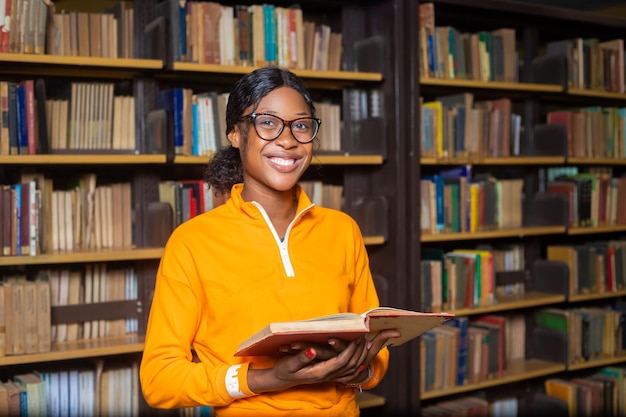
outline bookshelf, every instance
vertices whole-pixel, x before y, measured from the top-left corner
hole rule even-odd
[[[560,215],[541,219],[547,213],[565,213],[569,205],[561,205],[545,185],[549,180],[542,176],[558,170],[575,167],[582,173],[595,168],[610,169],[614,178],[624,174],[624,154],[617,155],[621,148],[601,154],[572,154],[575,145],[565,140],[546,120],[550,111],[598,106],[603,108],[623,107],[625,91],[582,87],[568,82],[566,71],[542,69],[542,65],[560,58],[546,56],[548,43],[581,37],[605,40],[620,38],[619,31],[626,23],[624,19],[513,1],[484,1],[435,0],[421,2],[410,10],[408,20],[421,22],[419,27],[410,30],[410,42],[415,48],[410,60],[413,71],[411,113],[420,120],[412,125],[411,138],[421,138],[432,122],[422,110],[425,104],[450,95],[473,94],[473,102],[506,97],[512,101],[512,112],[522,116],[521,152],[513,156],[482,156],[432,155],[433,150],[418,143],[407,158],[408,176],[412,178],[409,205],[422,207],[410,219],[412,235],[411,251],[421,256],[409,263],[409,276],[420,276],[421,280],[429,279],[421,268],[421,261],[432,261],[432,249],[441,249],[444,253],[459,248],[498,249],[500,245],[523,245],[527,285],[538,272],[531,267],[535,261],[547,258],[547,248],[551,245],[585,245],[623,238],[625,224],[598,223],[582,226],[570,224]],[[528,393],[544,393],[544,381],[553,378],[572,378],[591,375],[611,366],[621,367],[625,359],[619,350],[587,361],[568,362],[566,354],[549,355],[551,340],[535,337],[532,317],[537,312],[551,309],[570,311],[573,317],[579,309],[606,308],[623,302],[624,290],[620,287],[582,292],[567,285],[544,288],[539,281],[527,286],[525,294],[496,297],[495,304],[442,310],[473,319],[495,314],[510,317],[521,314],[526,317],[526,358],[507,362],[503,374],[476,382],[420,392],[419,408],[427,407],[434,413],[439,403],[457,401],[462,408],[464,395],[477,394],[489,402],[500,401],[515,392],[519,406]],[[524,222],[522,227],[472,231],[428,233],[421,230],[424,188],[415,180],[460,166],[470,166],[473,174],[518,175],[524,179]],[[503,28],[515,28],[518,73],[516,81],[456,79],[444,72],[443,77],[423,76],[425,64],[438,66],[437,51],[424,53],[424,34],[429,33],[432,23],[419,14],[419,7],[427,3],[434,4],[434,25],[460,36],[461,41],[473,42],[471,34],[491,32]],[[465,70],[472,75],[469,61],[458,60],[459,42],[449,49],[455,76],[462,78]],[[452,141],[458,141],[458,125],[447,125],[443,130],[453,131]],[[424,383],[422,369],[416,365],[414,381],[421,377],[420,386]],[[410,286],[412,298],[418,299],[423,289]],[[510,281],[496,274],[496,285]],[[570,270],[564,263],[556,268],[553,275],[559,275],[558,269]],[[564,76],[546,77],[546,72],[552,71]],[[572,343],[565,342],[559,346],[566,350]]]
[[[172,155],[145,147],[150,140],[145,121],[149,113],[156,108],[158,90],[169,87],[186,86],[199,90],[227,91],[235,80],[256,67],[175,62],[149,56],[143,50],[143,30],[154,16],[155,0],[136,0],[127,4],[134,8],[134,58],[110,58],[87,56],[36,55],[17,53],[0,53],[1,79],[43,79],[45,83],[94,82],[113,82],[141,100],[135,103],[135,148],[114,152],[85,150],[30,154],[0,155],[0,178],[4,184],[15,181],[22,172],[42,172],[60,183],[74,175],[95,172],[100,180],[127,180],[132,182],[135,217],[132,245],[114,248],[53,250],[31,256],[0,256],[0,272],[26,271],[29,275],[42,270],[62,269],[79,270],[98,265],[106,265],[111,268],[134,266],[139,284],[137,300],[104,302],[99,305],[52,306],[52,323],[63,326],[71,315],[88,319],[115,319],[129,310],[139,321],[139,328],[130,335],[53,343],[50,352],[3,356],[0,363],[9,374],[11,369],[37,369],[41,366],[61,367],[83,359],[129,357],[140,358],[143,347],[143,338],[155,272],[163,247],[146,242],[145,231],[153,225],[146,217],[146,206],[154,200],[154,187],[159,179],[201,178],[203,168],[211,156]],[[348,138],[340,151],[320,152],[315,155],[311,171],[328,170],[326,177],[345,186],[345,208],[362,226],[373,272],[386,285],[379,295],[389,304],[406,306],[402,289],[390,284],[403,269],[404,249],[404,207],[395,200],[404,186],[403,163],[394,156],[400,146],[405,123],[391,123],[403,99],[395,93],[394,80],[404,73],[394,62],[357,63],[363,53],[358,41],[386,32],[384,40],[388,45],[400,42],[401,36],[390,29],[377,30],[391,18],[400,25],[402,1],[347,2],[327,2],[321,6],[315,1],[306,1],[301,4],[306,17],[329,24],[336,30],[343,29],[344,51],[340,70],[326,71],[303,69],[294,70],[321,99],[329,98],[342,106],[343,137]],[[395,390],[395,382],[384,383],[375,393],[360,393],[358,400],[362,408],[388,407],[392,410],[405,410],[409,392]],[[374,111],[379,119],[369,125],[371,115],[352,116],[348,108],[352,100],[371,93],[379,102],[362,110],[366,113]],[[117,3],[109,1],[87,6],[77,1],[57,1],[57,7],[69,10],[87,8],[89,12],[98,12]],[[390,368],[389,381],[409,381],[399,358]],[[141,414],[151,415],[146,405],[141,404]],[[54,97],[54,91],[47,89],[48,97]],[[375,208],[375,218],[369,211]]]

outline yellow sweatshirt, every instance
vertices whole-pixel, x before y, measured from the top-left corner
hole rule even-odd
[[[241,196],[242,184],[233,186],[231,197],[225,204],[185,222],[174,231],[167,244],[158,270],[140,372],[143,395],[152,407],[171,408],[212,405],[219,417],[272,416],[283,414],[294,416],[359,416],[354,388],[334,383],[303,385],[285,390],[255,395],[247,387],[247,368],[252,362],[258,367],[271,367],[275,359],[267,357],[233,357],[240,342],[271,322],[303,319],[341,312],[361,313],[378,305],[378,297],[372,280],[367,254],[358,225],[347,215],[339,211],[313,205],[304,192],[299,190],[297,214],[281,242],[262,207],[257,202],[245,202]],[[363,388],[373,388],[387,371],[388,351],[385,347],[371,363],[373,377]],[[239,393],[233,394],[232,386],[225,383],[234,377],[238,383]],[[196,352],[200,362],[192,362],[192,349]],[[236,364],[243,364],[233,373]]]

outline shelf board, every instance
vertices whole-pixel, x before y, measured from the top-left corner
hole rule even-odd
[[[602,91],[598,90],[582,89],[569,89],[567,94],[574,96],[581,96],[595,98],[600,98],[620,100],[626,100],[626,94],[622,93]]]
[[[616,225],[614,226],[608,226],[586,227],[576,227],[568,229],[567,233],[571,235],[596,234],[601,233],[626,232],[626,225]]]
[[[577,294],[569,297],[569,302],[580,302],[596,300],[615,298],[619,297],[626,296],[626,290],[618,290],[620,291],[608,292],[597,293],[581,294]]]
[[[598,158],[576,157],[567,157],[567,163],[572,164],[577,164],[582,165],[580,164],[593,165],[626,165],[626,158]]]
[[[293,73],[307,81],[310,87],[320,84],[327,88],[339,89],[354,85],[361,83],[376,83],[383,80],[382,73],[368,72],[342,71],[322,71],[295,69],[290,69]],[[258,68],[253,66],[235,66],[208,64],[185,62],[175,62],[173,65],[174,77],[177,72],[185,74],[211,74],[225,76],[240,76],[248,73]]]
[[[621,356],[617,357],[590,361],[574,364],[567,365],[567,371],[574,371],[584,369],[600,367],[612,365],[620,363],[626,362],[626,356]]]
[[[384,405],[386,401],[384,397],[368,392],[358,392],[357,390],[356,397],[357,403],[360,409],[372,408]]]
[[[448,87],[470,88],[518,91],[532,92],[555,93],[562,92],[563,88],[559,85],[540,84],[528,83],[495,82],[488,82],[472,80],[455,80],[420,77],[420,85]]]
[[[0,256],[0,267],[5,266],[16,266],[35,265],[96,262],[123,261],[160,259],[164,248],[129,248],[127,249],[102,249],[95,251],[80,250],[37,255],[35,256]]]
[[[152,59],[114,58],[93,57],[40,54],[2,53],[0,53],[0,62],[5,63],[28,64],[40,64],[70,66],[81,67],[86,66],[108,68],[118,68],[151,69],[157,70],[163,68],[163,61]]]
[[[364,244],[369,246],[380,245],[384,244],[385,242],[385,237],[383,236],[367,236],[363,238],[364,240]]]
[[[560,234],[565,232],[565,226],[551,226],[549,227],[529,227],[487,231],[456,233],[421,235],[421,242],[439,242],[465,240],[473,240],[497,238],[518,237]]]
[[[62,165],[70,164],[75,165],[100,165],[113,164],[117,165],[122,164],[162,164],[166,162],[166,155],[158,154],[151,155],[143,154],[39,154],[35,155],[0,155],[0,164],[13,164]]]
[[[367,72],[341,71],[321,71],[293,69],[291,71],[300,77],[310,79],[342,80],[351,81],[366,81],[375,82],[382,81],[383,78],[381,73]],[[260,67],[247,66],[235,66],[208,64],[185,62],[174,62],[173,67],[174,71],[189,72],[217,73],[243,75],[253,71]]]
[[[40,54],[0,53],[0,73],[14,73],[17,68],[21,74],[36,74],[44,76],[78,76],[82,77],[89,76],[94,76],[107,79],[124,77],[125,78],[146,72],[154,72],[163,68],[163,61],[150,59],[111,58],[93,57],[71,56]]]
[[[490,158],[476,159],[454,158],[420,158],[420,164],[423,165],[556,165],[565,163],[565,157],[555,156],[538,157],[532,156],[530,157],[524,156],[518,157],[510,157]]]
[[[77,359],[99,357],[113,355],[129,354],[142,352],[144,347],[144,338],[136,335],[131,335],[122,337],[81,340],[69,342],[54,343],[51,352],[43,353],[20,355],[0,357],[0,366],[16,365]]]
[[[503,377],[493,378],[474,384],[470,384],[434,391],[425,392],[421,393],[420,398],[424,400],[432,399],[441,397],[465,392],[478,390],[490,387],[516,382],[549,375],[563,371],[566,369],[565,365],[551,362],[536,360],[523,360],[513,360],[507,362]]]
[[[357,155],[343,154],[341,155],[322,154],[314,156],[311,163],[313,165],[381,165],[384,160],[382,155]],[[212,156],[191,156],[177,155],[175,158],[175,163],[180,164],[206,164]]]
[[[472,308],[465,308],[445,311],[459,316],[463,316],[483,314],[501,311],[507,311],[555,304],[565,302],[567,298],[563,295],[535,292],[529,292],[529,293],[499,297],[496,303],[492,305]]]

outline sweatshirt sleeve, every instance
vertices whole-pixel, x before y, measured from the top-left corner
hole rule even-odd
[[[355,277],[354,286],[350,308],[350,311],[360,314],[373,308],[379,307],[379,300],[369,265],[369,258],[358,226],[354,224],[355,258]],[[387,371],[389,360],[389,349],[385,347],[379,351],[378,355],[370,362],[370,369],[372,373],[372,378],[362,385],[362,389],[371,389],[377,386]]]
[[[209,404],[215,406],[226,405],[241,397],[254,395],[247,386],[247,369],[249,364],[238,365],[201,363],[193,362],[191,346],[201,316],[201,306],[193,290],[192,279],[189,275],[195,271],[193,260],[184,246],[179,243],[175,248],[166,248],[157,274],[155,288],[146,332],[145,345],[140,370],[140,377],[143,394],[149,406],[160,408],[178,408]],[[228,377],[230,382],[229,386],[225,383]],[[234,380],[236,389],[232,389]]]

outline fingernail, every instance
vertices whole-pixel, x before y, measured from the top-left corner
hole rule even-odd
[[[307,348],[305,353],[307,357],[312,358],[315,354],[312,348]]]
[[[366,349],[369,350],[370,350],[373,343],[370,341],[368,341],[366,345]]]
[[[332,346],[335,346],[336,345],[336,341],[331,339],[331,340],[328,341],[328,344]]]
[[[293,350],[297,350],[301,349],[301,346],[298,344],[292,344],[291,347]]]
[[[365,365],[361,365],[358,369],[359,372],[361,372],[365,370]]]

